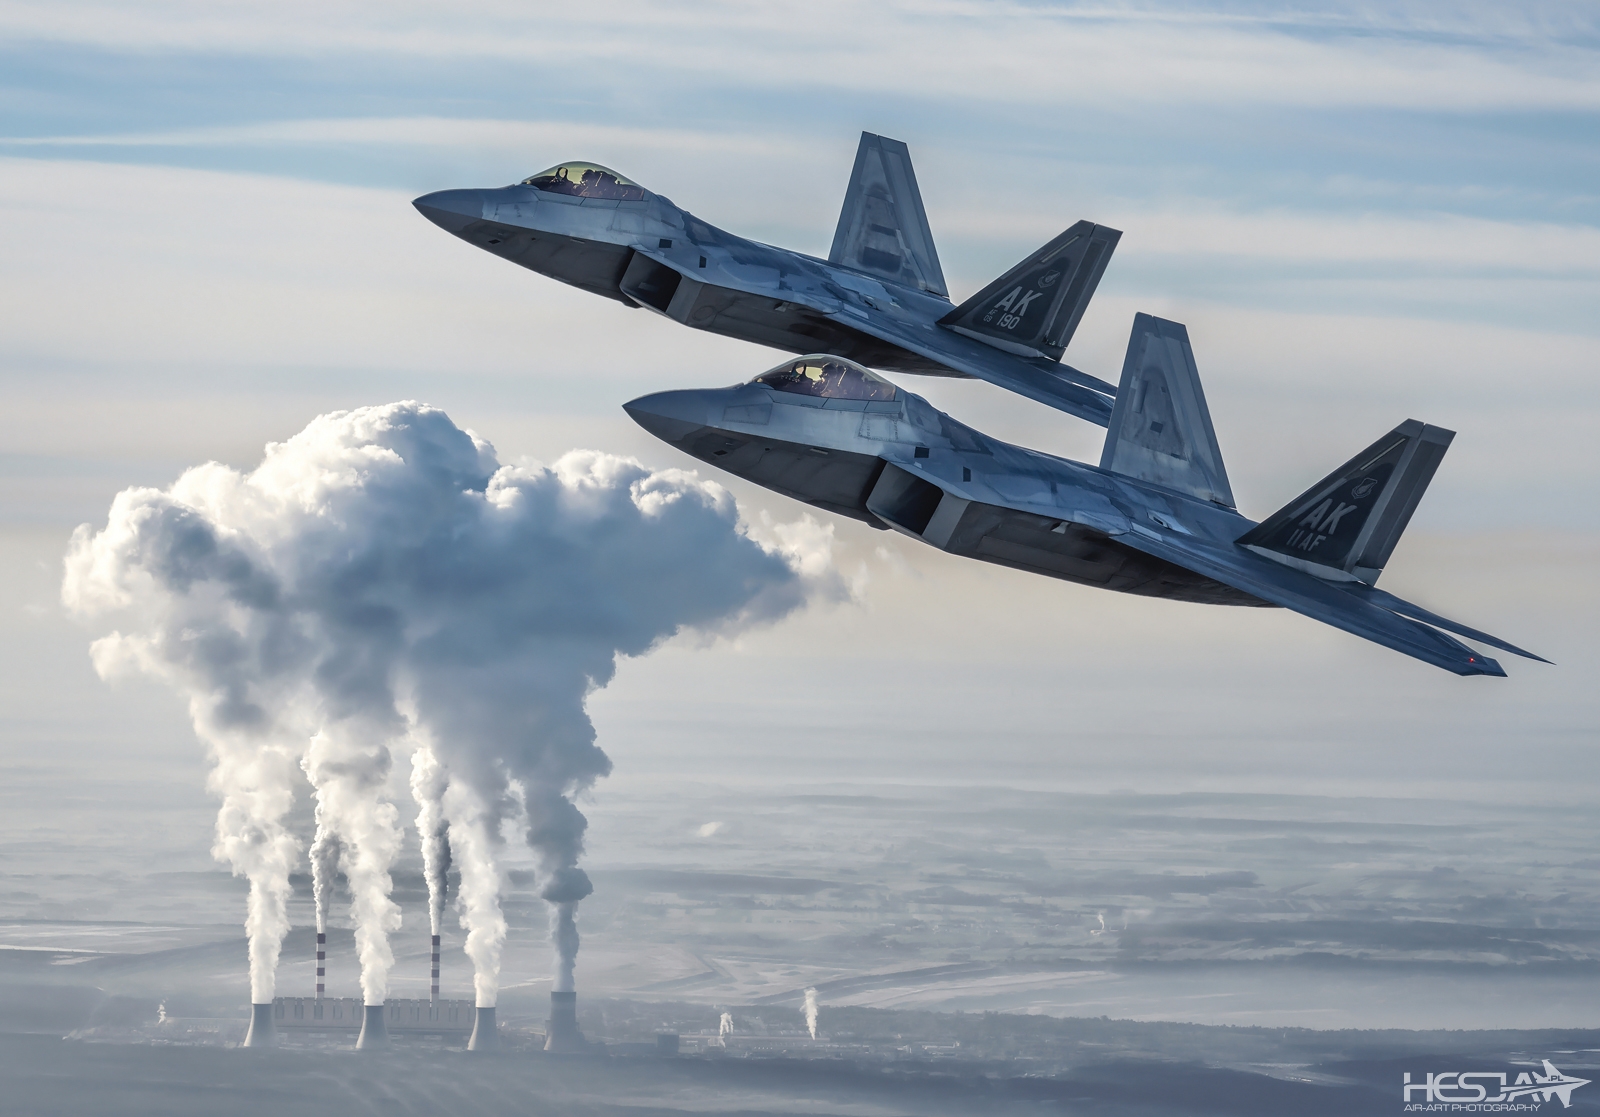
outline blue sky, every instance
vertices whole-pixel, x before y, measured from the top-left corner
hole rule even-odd
[[[603,161],[731,231],[825,255],[861,129],[909,142],[953,294],[962,297],[1079,217],[1124,229],[1121,245],[1067,360],[1114,379],[1135,310],[1187,323],[1242,509],[1262,517],[1396,421],[1411,415],[1461,432],[1384,584],[1557,659],[1561,668],[1522,667],[1510,682],[1461,683],[1304,622],[1131,601],[1002,571],[961,569],[846,523],[837,526],[841,560],[867,572],[863,601],[727,647],[676,650],[628,666],[596,708],[604,732],[658,730],[690,751],[749,748],[729,726],[768,716],[849,756],[840,726],[865,725],[889,758],[930,746],[958,771],[967,742],[997,725],[1023,768],[1055,755],[1068,702],[1082,770],[1125,781],[1098,748],[1111,739],[1134,770],[1183,755],[1173,779],[1250,777],[1278,787],[1380,778],[1384,762],[1420,780],[1448,757],[1462,778],[1493,783],[1507,747],[1593,782],[1595,562],[1600,550],[1600,387],[1600,17],[1592,4],[1329,5],[808,4],[171,3],[0,3],[0,296],[9,308],[0,325],[0,514],[14,576],[3,640],[15,748],[42,732],[103,741],[128,710],[88,674],[83,635],[54,612],[53,587],[66,534],[128,484],[163,484],[207,457],[246,467],[320,411],[415,396],[442,405],[513,458],[587,445],[686,466],[623,418],[617,404],[652,388],[730,383],[773,364],[773,352],[685,331],[476,254],[417,217],[408,199],[438,187],[504,184],[570,157]],[[1100,432],[984,386],[916,381],[907,385],[986,431],[1093,460]],[[851,697],[825,716],[785,696],[751,697],[796,648],[848,679],[877,668],[918,699],[893,716]],[[733,484],[750,509],[792,519],[797,508]],[[128,733],[175,726],[153,697]],[[1300,711],[1326,706],[1329,691],[1367,696],[1303,725]],[[696,679],[741,680],[707,708]]]

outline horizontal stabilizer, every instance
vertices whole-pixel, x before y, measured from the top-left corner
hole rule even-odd
[[[1403,617],[1418,621],[1525,658],[1550,665],[1551,661],[1494,636],[1450,620],[1374,587],[1353,584],[1348,590]]]
[[[1353,581],[1332,581],[1250,553],[1172,532],[1148,532],[1136,530],[1117,536],[1119,542],[1158,556],[1247,593],[1462,676],[1505,676],[1503,668],[1495,661],[1438,629],[1443,628],[1511,650],[1510,646],[1437,617],[1388,594]]]
[[[1141,313],[1136,315],[1100,464],[1103,469],[1159,484],[1232,509],[1234,501],[1201,385],[1185,326]]]
[[[941,325],[1014,354],[1060,360],[1096,288],[1121,235],[1119,231],[1081,220],[940,320]]]
[[[1325,576],[1375,584],[1455,434],[1414,420],[1407,420],[1278,512],[1239,538],[1236,542],[1268,557]]]
[[[830,262],[945,298],[948,294],[906,143],[863,132],[847,193],[829,257]]]

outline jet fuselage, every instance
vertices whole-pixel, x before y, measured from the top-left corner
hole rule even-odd
[[[665,198],[597,164],[567,163],[503,188],[444,190],[415,199],[416,209],[443,229],[501,258],[630,307],[642,307],[687,326],[796,353],[827,351],[871,367],[920,374],[979,378],[1100,425],[1109,422],[1114,386],[1060,362],[1121,234],[1088,221],[1077,222],[958,307],[950,301],[904,144],[865,133],[828,261],[739,237],[702,221]]]
[[[758,382],[730,388],[659,392],[623,405],[645,429],[704,462],[816,507],[900,532],[948,552],[1110,590],[1201,603],[1266,606],[1259,598],[1118,542],[1114,535],[1182,532],[1229,544],[1255,524],[1235,512],[1081,463],[999,441],[965,426],[902,388],[889,400],[840,399],[778,390]]]
[[[895,315],[934,322],[951,310],[950,301],[835,266],[813,257],[742,238],[702,221],[660,195],[645,191],[636,199],[591,198],[553,193],[524,184],[495,189],[445,190],[416,199],[418,211],[445,230],[508,261],[629,307],[643,307],[688,326],[797,353],[825,350],[873,367],[960,378],[969,375],[834,320],[832,314],[867,319]],[[951,335],[963,347],[979,344]]]
[[[977,432],[862,366],[828,354],[801,356],[732,388],[661,391],[626,403],[625,410],[646,430],[703,462],[819,508],[904,534],[946,552],[1113,591],[1194,603],[1284,607],[1462,675],[1504,675],[1500,664],[1453,637],[1460,636],[1538,660],[1532,653],[1394,596],[1374,585],[1453,434],[1411,419],[1402,423],[1260,524],[1237,512],[1183,326],[1137,314],[1102,461],[1098,467],[1006,443]]]

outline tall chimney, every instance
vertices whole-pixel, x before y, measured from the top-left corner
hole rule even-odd
[[[434,934],[431,938],[431,1003],[436,1004],[439,998],[440,988],[440,935]]]
[[[325,974],[326,936],[325,932],[319,931],[316,935],[316,999],[323,999],[325,992]]]
[[[247,1048],[263,1048],[276,1046],[277,1034],[273,1017],[274,1004],[269,1003],[264,1004],[252,1004],[252,1018],[243,1045]]]
[[[500,1042],[497,1029],[496,1008],[479,1006],[476,1010],[474,1028],[467,1046],[467,1051],[480,1052],[499,1051]]]
[[[364,1019],[356,1046],[356,1050],[386,1050],[390,1045],[389,1037],[386,1026],[384,1005],[366,1005],[364,1011]]]
[[[553,1052],[580,1052],[588,1050],[588,1043],[579,1029],[576,1014],[576,993],[571,991],[551,991],[551,1014],[547,1025],[545,1050]]]

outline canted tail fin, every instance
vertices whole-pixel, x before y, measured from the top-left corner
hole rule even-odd
[[[1081,220],[940,320],[939,324],[998,348],[1024,356],[1040,356],[1059,361],[1093,295],[1121,235],[1119,231]]]
[[[907,148],[903,142],[863,132],[847,193],[828,261],[943,297],[949,297]]]
[[[1269,557],[1326,577],[1375,584],[1454,436],[1454,432],[1408,419],[1278,512],[1239,538],[1236,542]]]
[[[1139,313],[1135,319],[1100,464],[1101,468],[1162,485],[1231,509],[1235,504],[1184,325]]]

